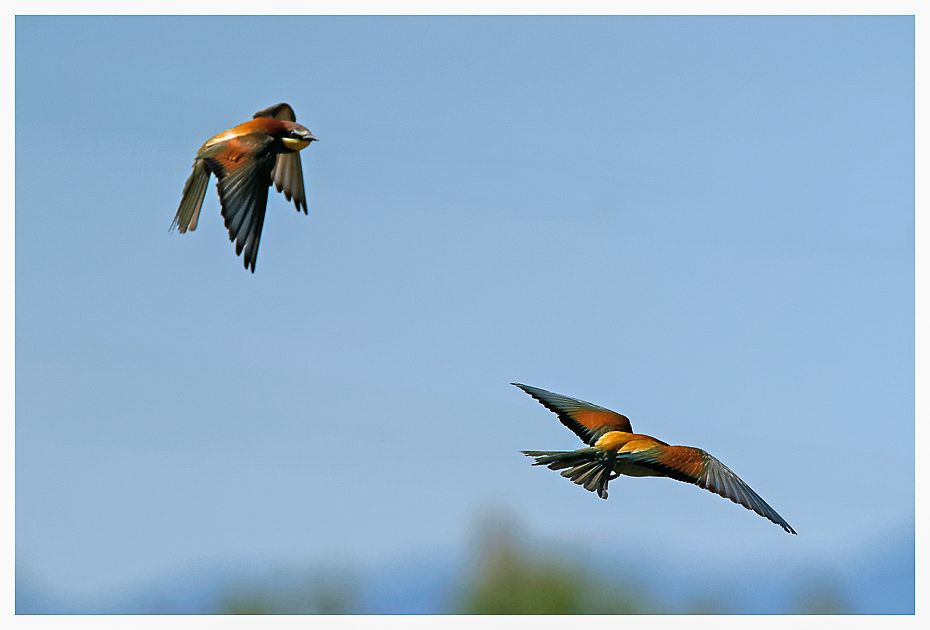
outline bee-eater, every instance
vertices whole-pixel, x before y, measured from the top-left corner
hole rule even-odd
[[[177,226],[180,233],[195,230],[211,173],[216,175],[222,215],[231,240],[236,242],[236,255],[244,253],[244,267],[254,272],[269,190],[272,182],[288,201],[293,200],[297,210],[307,212],[301,161],[299,152],[317,138],[305,127],[297,123],[293,109],[287,103],[280,103],[254,114],[253,119],[212,137],[199,150],[193,164],[193,171],[185,184],[180,205],[171,227]]]
[[[522,451],[525,455],[535,458],[534,465],[544,465],[553,470],[562,470],[561,475],[606,499],[608,482],[622,475],[635,477],[662,476],[694,484],[724,497],[749,509],[779,525],[788,533],[796,534],[795,530],[740,478],[710,454],[698,448],[671,445],[646,435],[633,433],[629,419],[621,414],[590,403],[518,383],[512,383],[534,398],[557,415],[562,423],[580,437],[590,447],[572,451]]]

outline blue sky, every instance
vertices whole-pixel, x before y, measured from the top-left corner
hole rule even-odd
[[[449,17],[101,18],[19,17],[16,21],[16,560],[18,568],[65,592],[94,597],[142,580],[210,563],[268,565],[348,560],[366,565],[463,547],[483,514],[502,509],[538,538],[619,553],[628,546],[708,567],[787,565],[851,555],[914,524],[914,18],[905,17]],[[634,429],[671,443],[703,447],[740,475],[800,533],[796,538],[754,514],[690,485],[659,479],[619,479],[604,502],[523,457],[520,449],[577,449],[577,438],[510,381],[519,381],[606,406],[630,416]],[[197,231],[183,235],[168,231],[196,150],[206,139],[283,100],[320,140],[302,153],[310,216],[272,194],[255,275],[246,272],[227,238],[212,181]]]

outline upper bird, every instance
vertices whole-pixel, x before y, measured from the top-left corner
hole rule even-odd
[[[254,272],[267,202],[269,186],[273,183],[288,201],[293,200],[298,211],[307,211],[301,162],[299,151],[317,139],[307,128],[297,123],[293,109],[287,103],[280,103],[254,114],[253,119],[212,137],[199,150],[193,164],[193,171],[185,184],[180,205],[171,227],[177,226],[180,233],[196,229],[211,172],[216,175],[222,215],[231,240],[236,240],[236,255],[244,253],[244,266]]]
[[[535,458],[534,465],[544,465],[553,470],[563,470],[563,476],[606,499],[608,482],[622,475],[638,477],[647,476],[662,476],[694,484],[731,500],[774,522],[789,533],[796,534],[795,530],[756,493],[721,462],[703,450],[684,446],[673,446],[649,436],[633,433],[629,419],[623,415],[590,403],[518,383],[512,383],[537,400],[551,411],[557,414],[561,422],[579,436],[590,447],[572,451],[522,451],[525,455]]]

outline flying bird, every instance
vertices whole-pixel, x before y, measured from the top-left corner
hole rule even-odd
[[[244,267],[254,272],[266,208],[269,188],[273,183],[288,201],[293,200],[297,210],[307,212],[301,161],[299,151],[318,139],[305,127],[297,123],[293,109],[287,103],[280,103],[254,114],[253,119],[212,137],[199,150],[193,164],[193,171],[185,184],[180,205],[171,227],[177,227],[180,233],[196,229],[211,173],[216,176],[222,215],[231,240],[235,242],[236,255],[243,254]]]
[[[562,470],[561,475],[606,499],[608,482],[622,475],[635,477],[654,476],[667,477],[699,486],[741,505],[770,520],[792,535],[797,533],[788,523],[742,480],[721,462],[702,449],[683,446],[673,446],[647,435],[633,433],[629,419],[621,414],[590,403],[519,383],[512,383],[534,398],[559,417],[560,421],[590,446],[574,451],[521,451],[526,455],[535,459],[533,465],[543,465],[553,470]]]

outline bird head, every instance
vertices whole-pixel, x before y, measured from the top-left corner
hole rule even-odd
[[[284,131],[281,140],[284,145],[288,150],[296,152],[301,150],[306,147],[313,141],[319,141],[306,127],[295,122],[284,121]]]

